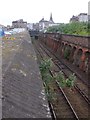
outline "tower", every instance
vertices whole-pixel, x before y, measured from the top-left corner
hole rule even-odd
[[[49,21],[53,23],[54,23],[52,16],[52,12],[50,15],[50,20]]]

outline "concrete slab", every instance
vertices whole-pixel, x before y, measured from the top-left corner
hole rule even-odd
[[[23,41],[19,45],[18,49],[15,54],[13,59],[12,59],[10,64],[6,66],[6,69],[4,66],[4,73],[2,81],[2,93],[3,97],[2,102],[2,114],[3,118],[51,118],[51,116],[47,100],[46,98],[42,80],[41,81],[41,77],[38,65],[37,64],[37,58],[30,38],[28,33],[26,32],[22,35],[24,35],[23,39],[20,40]]]

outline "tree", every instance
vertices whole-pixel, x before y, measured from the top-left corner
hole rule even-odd
[[[90,29],[89,28],[90,28],[90,23],[87,22],[72,22],[72,23],[64,24],[64,23],[60,24],[58,26],[52,26],[52,27],[50,27],[47,29],[47,32],[60,32],[60,33],[64,33],[64,34],[72,34],[72,35],[88,35],[89,34],[90,35]],[[89,29],[89,30],[88,30]]]

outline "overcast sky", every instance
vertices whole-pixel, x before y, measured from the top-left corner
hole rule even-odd
[[[29,23],[35,23],[39,21],[43,17],[47,20],[49,20],[51,11],[52,13],[52,14],[54,22],[59,23],[68,23],[70,18],[73,16],[71,15],[78,15],[80,13],[88,13],[88,1],[90,0],[0,0],[0,24],[7,25],[9,24],[10,26],[12,23],[12,21],[20,19],[24,19],[23,20],[28,22]]]

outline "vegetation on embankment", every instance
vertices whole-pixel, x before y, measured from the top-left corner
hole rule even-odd
[[[47,30],[47,32],[57,32],[65,34],[77,35],[81,35],[85,36],[90,35],[90,23],[86,22],[71,22],[73,23],[68,23],[66,24],[62,23],[56,26],[49,27]]]

